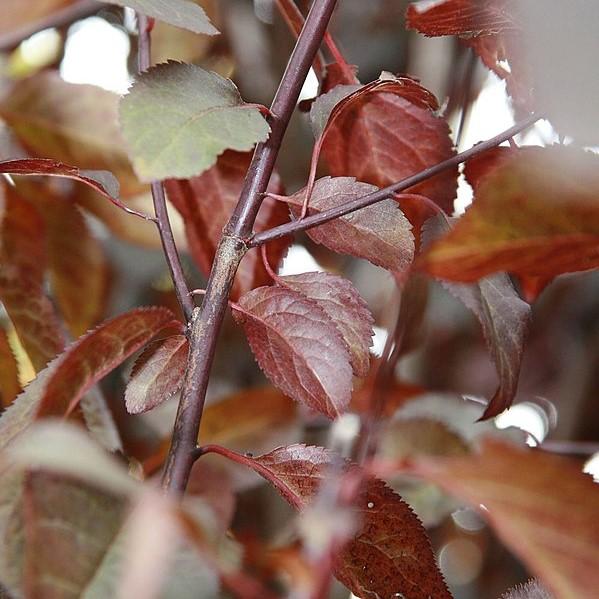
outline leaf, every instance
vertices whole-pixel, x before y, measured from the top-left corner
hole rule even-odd
[[[181,214],[184,220],[187,239],[194,262],[206,276],[210,273],[214,256],[224,228],[237,203],[251,159],[251,154],[227,151],[217,158],[216,164],[200,176],[187,180],[168,180],[165,184],[169,199]],[[264,268],[259,252],[253,251],[245,255],[237,272],[231,296],[234,301],[245,293],[258,286],[270,284],[270,277]],[[284,223],[289,220],[287,208],[283,204],[267,197],[263,201],[254,227],[256,231],[262,231]],[[282,239],[268,244],[267,251],[269,262],[275,269],[280,264],[289,244],[288,240]],[[277,173],[270,180],[268,191],[274,193],[282,193],[282,186]]]
[[[141,193],[145,188],[136,178],[129,163],[122,136],[118,127],[118,95],[95,86],[67,83],[54,71],[43,71],[31,77],[17,82],[7,95],[0,100],[0,117],[6,121],[20,142],[32,156],[45,157],[67,164],[77,165],[82,169],[94,169],[108,171],[114,174],[120,183],[121,193],[125,197]]]
[[[193,177],[200,174],[215,164],[219,154],[228,149],[243,151],[250,150],[256,143],[267,139],[270,129],[256,106],[245,104],[234,84],[215,73],[206,71],[197,66],[173,62],[168,62],[152,68],[141,75],[133,85],[128,95],[121,100],[120,111],[122,129],[132,156],[134,167],[140,179],[147,182],[157,179]]]
[[[59,196],[46,186],[35,183],[24,185],[20,183],[17,187],[17,191],[35,206],[44,220],[47,236],[47,252],[49,276],[53,295],[72,336],[76,338],[83,334],[100,320],[104,313],[108,297],[109,277],[110,273],[102,245],[92,234],[84,217],[77,205],[67,198]]]
[[[550,595],[541,585],[537,580],[533,579],[526,583],[513,588],[503,595],[501,599],[553,599]]]
[[[36,412],[37,418],[68,415],[77,405],[83,394],[108,373],[141,348],[160,331],[176,323],[174,316],[168,309],[155,307],[134,309],[103,323],[70,346],[62,356],[55,371],[48,381],[41,395]]]
[[[417,266],[431,275],[452,281],[471,282],[497,271],[507,271],[522,275],[549,277],[563,273],[590,269],[599,266],[599,211],[596,200],[599,187],[598,165],[599,156],[569,147],[550,147],[531,150],[503,163],[483,180],[477,189],[474,203],[449,234],[436,242],[417,260]]]
[[[177,335],[155,343],[148,346],[138,359],[133,369],[125,394],[125,402],[128,413],[137,414],[150,410],[171,397],[180,390],[186,369],[189,346],[186,336]]]
[[[338,330],[321,307],[295,291],[274,287],[260,287],[242,296],[239,301],[239,309],[234,310],[233,315],[236,321],[243,326],[253,352],[260,366],[271,381],[287,395],[332,419],[343,413],[351,398],[352,376],[348,351]]]
[[[0,328],[0,413],[2,408],[9,406],[21,390],[19,380],[17,362],[9,343],[7,334],[5,328]]]
[[[599,586],[599,528],[597,524],[597,506],[599,502],[599,488],[588,475],[582,473],[579,467],[566,460],[537,450],[523,449],[489,439],[484,442],[481,453],[467,458],[416,461],[409,471],[442,485],[446,490],[477,507],[484,504],[483,515],[501,539],[548,588],[558,599],[593,599]]]
[[[451,598],[446,586],[437,568],[429,540],[422,525],[406,503],[380,480],[369,477],[354,509],[360,520],[359,531],[353,540],[346,544],[335,560],[335,576],[355,594],[362,597],[394,597],[399,592],[407,599]],[[314,498],[322,481],[326,478],[332,457],[324,448],[292,445],[274,450],[270,453],[248,461],[248,465],[274,485],[284,498],[296,509],[303,510]],[[349,468],[357,470],[358,466],[350,465]]]
[[[223,398],[206,406],[202,417],[198,439],[203,444],[218,444],[245,451],[252,450],[263,443],[264,438],[270,439],[273,432],[285,430],[296,421],[297,415],[296,404],[279,390],[272,387],[261,387],[253,389],[246,389]],[[159,469],[166,458],[171,442],[170,434],[160,445],[159,449],[144,462],[144,470],[148,475]]]
[[[525,342],[531,321],[531,307],[519,297],[506,274],[501,273],[484,278],[473,284],[461,284],[442,281],[443,287],[464,304],[479,320],[489,350],[496,367],[499,378],[499,386],[481,418],[486,419],[496,416],[511,406],[517,391],[519,377]],[[423,238],[427,244],[442,233],[451,230],[445,219],[436,218],[428,221],[423,232]]]
[[[437,106],[434,96],[412,79],[402,77],[399,83],[388,82],[386,86],[355,92],[355,99],[345,105],[328,128],[322,148],[322,154],[333,177],[353,176],[358,180],[380,187],[385,187],[451,157],[455,154],[447,123],[430,109]],[[434,177],[410,189],[411,193],[425,195],[436,203],[450,215],[453,211],[453,202],[456,195],[458,171],[456,167]],[[396,93],[385,92],[387,86]]]
[[[414,241],[410,224],[393,200],[386,200],[311,229],[306,232],[312,240],[334,251],[366,259],[378,266],[394,271],[404,271],[410,266],[414,253]],[[348,177],[325,177],[316,181],[309,205],[308,214],[316,214],[376,191],[375,187]],[[304,200],[305,190],[301,190],[295,194],[285,198],[294,216],[299,217]]]
[[[370,367],[369,349],[372,344],[372,338],[374,334],[372,327],[374,320],[367,305],[351,282],[342,277],[324,272],[311,272],[302,274],[277,277],[275,281],[277,285],[293,290],[316,302],[329,317],[341,335],[349,352],[351,365],[355,375],[363,377],[367,375]]]
[[[111,3],[117,5],[131,8],[150,17],[170,24],[180,28],[189,30],[199,34],[214,35],[219,33],[217,29],[213,26],[203,8],[194,2],[189,0],[105,0]]]
[[[45,250],[45,229],[43,221],[35,208],[23,198],[19,197],[13,189],[0,183],[0,209],[3,213],[0,228],[0,299],[13,324],[19,338],[35,369],[39,371],[46,365],[49,360],[64,348],[64,339],[59,322],[53,307],[43,288],[46,261]]]

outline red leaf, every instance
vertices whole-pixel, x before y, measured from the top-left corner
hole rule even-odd
[[[372,344],[373,331],[372,327],[374,320],[366,304],[350,281],[339,276],[322,272],[311,272],[296,275],[277,277],[276,284],[293,290],[316,302],[329,317],[340,333],[349,352],[351,365],[355,375],[362,377],[366,376],[370,367],[369,349]]]
[[[351,399],[352,375],[348,352],[340,333],[325,312],[317,303],[294,291],[278,287],[261,287],[244,295],[239,301],[240,310],[233,311],[236,321],[243,325],[253,352],[260,366],[273,383],[286,394],[333,419],[344,411]]]
[[[427,2],[411,3],[408,7],[406,15],[406,26],[429,36],[458,35],[468,35],[472,36],[497,33],[497,32],[518,28],[509,10],[514,0],[442,0],[434,3]]]
[[[53,176],[71,179],[84,183],[108,199],[122,210],[145,219],[151,219],[152,217],[136,211],[123,204],[119,198],[119,184],[115,177],[109,171],[93,170],[83,170],[54,160],[38,158],[27,158],[29,159],[10,160],[0,162],[0,173],[25,176]]]
[[[43,288],[44,271],[46,266],[45,249],[45,229],[43,221],[35,208],[23,198],[17,196],[13,189],[0,184],[0,202],[4,199],[0,241],[0,298],[14,326],[18,336],[34,367],[38,371],[42,369],[52,357],[64,348],[64,337],[53,307]]]
[[[384,92],[385,87],[362,93],[339,113],[329,128],[322,149],[323,156],[333,177],[351,176],[382,188],[451,157],[455,153],[447,123],[430,110],[437,105],[433,96],[416,82],[405,78],[409,83],[395,85],[395,93]],[[453,203],[456,193],[458,172],[456,167],[438,175],[410,189],[410,193],[426,195],[450,215],[453,211]]]
[[[385,200],[378,203],[314,228],[307,231],[308,236],[314,241],[334,251],[366,259],[378,266],[394,271],[403,271],[409,267],[413,259],[414,251],[414,241],[410,224],[393,200]],[[325,177],[316,181],[309,205],[309,214],[315,214],[376,191],[375,187],[348,177],[331,178]],[[296,217],[300,215],[305,195],[305,189],[284,199],[290,204],[290,209]]]
[[[18,375],[18,368],[16,360],[9,343],[6,331],[0,327],[0,413],[4,407],[9,406],[21,390]]]
[[[510,407],[516,394],[525,341],[531,321],[531,307],[519,297],[506,274],[502,273],[482,279],[474,284],[461,284],[442,281],[442,285],[472,311],[481,324],[484,336],[499,375],[499,386],[480,420],[492,418]],[[426,243],[450,230],[447,221],[438,218],[427,221],[423,235]]]
[[[597,202],[599,187],[599,156],[570,147],[557,146],[548,148],[533,148],[506,161],[483,179],[475,191],[475,201],[449,234],[436,242],[417,259],[418,266],[433,276],[455,281],[470,282],[497,271],[506,271],[521,275],[551,277],[562,273],[591,269],[599,266],[599,210]]]
[[[112,370],[151,340],[160,331],[175,324],[174,315],[166,308],[139,308],[125,313],[105,322],[72,344],[60,358],[58,363],[48,379],[42,393],[36,413],[38,418],[50,416],[66,416],[75,408],[85,392]]]
[[[359,597],[395,597],[398,592],[408,599],[442,599],[451,597],[437,568],[431,546],[423,526],[407,504],[381,481],[373,478],[368,478],[363,491],[358,498],[355,508],[361,522],[358,534],[345,545],[335,560],[335,576]],[[323,448],[292,445],[276,449],[270,453],[248,461],[248,465],[274,485],[288,502],[297,509],[303,509],[313,500],[321,483],[327,475],[332,455]],[[357,470],[359,466],[349,465],[350,469]]]
[[[481,455],[459,458],[415,461],[410,471],[442,486],[449,492],[477,507],[483,505],[486,509],[481,512],[503,541],[548,588],[559,599],[593,599],[599,586],[599,525],[597,521],[597,507],[599,503],[599,486],[576,465],[564,459],[536,450],[525,449],[488,439],[483,443]]]
[[[204,274],[209,274],[222,231],[236,205],[251,158],[251,153],[227,151],[218,158],[217,164],[200,176],[187,180],[170,180],[166,182],[168,197],[184,218],[187,238],[194,261]],[[238,270],[231,297],[235,299],[253,288],[270,282],[270,278],[265,270],[258,252],[254,251],[246,254]],[[288,221],[288,214],[284,207],[270,198],[266,198],[263,203],[255,225],[257,231],[265,230]],[[289,243],[283,239],[268,244],[268,256],[271,264],[278,265],[285,253]],[[280,193],[281,185],[278,176],[273,176],[268,190],[273,193]]]
[[[70,198],[59,196],[47,186],[32,182],[20,181],[16,190],[37,208],[44,220],[47,234],[47,251],[50,280],[53,294],[64,319],[73,337],[77,338],[101,320],[106,306],[109,281],[109,271],[102,245],[93,235],[80,209]]]
[[[134,365],[125,394],[125,404],[129,413],[136,414],[150,410],[171,397],[180,390],[187,365],[188,343],[187,338],[181,334],[152,344],[146,348]]]

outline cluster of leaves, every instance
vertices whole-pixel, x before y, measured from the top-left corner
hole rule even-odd
[[[0,300],[11,323],[0,335],[1,416],[0,421],[0,584],[15,596],[52,597],[127,595],[176,597],[217,596],[218,581],[242,596],[270,596],[240,565],[239,546],[224,536],[233,515],[214,494],[209,464],[185,502],[177,504],[157,494],[150,477],[163,465],[170,438],[143,456],[124,444],[97,384],[136,354],[123,400],[131,415],[150,411],[181,391],[190,358],[187,324],[165,307],[137,308],[104,321],[110,266],[84,215],[91,212],[115,235],[140,246],[158,246],[147,183],[163,182],[169,199],[182,218],[189,253],[200,271],[209,274],[224,228],[237,202],[255,145],[269,140],[273,115],[259,105],[244,102],[232,80],[196,65],[168,60],[139,75],[123,99],[93,86],[67,84],[51,69],[14,82],[0,100],[0,115],[20,148],[1,162],[0,205]],[[481,441],[453,430],[435,414],[387,422],[378,458],[361,466],[343,461],[322,447],[293,444],[271,449],[256,458],[242,453],[267,431],[298,422],[294,401],[331,420],[358,408],[353,378],[377,379],[370,355],[374,318],[352,282],[336,274],[315,271],[286,277],[276,274],[291,241],[284,238],[245,255],[232,286],[231,308],[259,365],[274,387],[233,396],[207,408],[199,431],[204,453],[217,453],[257,472],[307,517],[323,498],[333,497],[327,513],[348,512],[350,524],[330,534],[315,555],[298,549],[292,553],[295,571],[306,558],[312,567],[324,562],[357,597],[451,598],[423,525],[407,503],[378,477],[409,473],[435,484],[463,502],[484,507],[490,523],[502,540],[559,599],[592,597],[598,587],[596,506],[599,488],[568,462],[503,441]],[[464,173],[474,192],[474,203],[462,218],[451,219],[459,174],[456,164],[411,189],[307,230],[310,240],[334,252],[365,260],[392,273],[404,293],[422,274],[436,279],[477,317],[497,371],[498,389],[475,419],[488,420],[513,405],[532,310],[513,286],[516,279],[530,301],[557,275],[599,267],[598,190],[599,157],[577,145],[550,147],[495,148],[467,161]],[[256,232],[329,211],[456,156],[450,129],[434,95],[411,77],[383,74],[364,86],[340,56],[322,75],[320,95],[312,102],[309,117],[316,141],[306,187],[288,196],[275,173],[255,224]],[[506,79],[518,112],[535,110],[515,1],[442,0],[409,5],[406,24],[427,36],[457,35],[473,48],[488,68]],[[210,36],[218,33],[203,8],[189,0],[109,0],[174,26]],[[11,8],[0,32],[50,14],[70,2],[55,1]],[[29,360],[36,376],[23,391],[14,347]],[[125,453],[144,482],[135,481],[109,452]],[[536,582],[507,596],[548,596]],[[279,3],[292,24],[299,18],[287,1]],[[318,574],[310,579],[308,597],[318,586]],[[316,178],[321,159],[329,175]],[[384,440],[410,439],[402,448]],[[52,418],[69,418],[73,423],[45,422]]]

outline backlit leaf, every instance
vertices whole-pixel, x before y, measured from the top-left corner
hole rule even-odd
[[[13,401],[20,391],[20,385],[18,375],[18,368],[16,359],[10,346],[6,332],[4,328],[0,328],[0,408],[7,407]]]
[[[447,123],[430,109],[437,107],[434,96],[412,79],[402,78],[397,82],[379,82],[379,89],[366,87],[355,92],[355,99],[349,103],[351,96],[339,105],[342,109],[328,128],[322,150],[322,154],[333,177],[353,176],[360,181],[381,187],[385,187],[450,157],[455,153]],[[448,213],[452,214],[457,185],[457,166],[410,189],[410,193],[426,195]],[[391,92],[384,91],[388,86]]]
[[[188,349],[188,342],[186,336],[178,335],[151,344],[139,357],[133,369],[125,394],[125,401],[128,413],[136,414],[150,410],[171,397],[180,390],[182,385],[187,363]]]
[[[525,341],[531,321],[531,307],[519,297],[508,276],[503,273],[486,277],[473,284],[464,284],[442,281],[443,286],[473,312],[481,325],[486,342],[496,367],[499,378],[499,386],[481,418],[486,419],[497,415],[510,407],[516,394]],[[425,244],[451,229],[445,219],[435,218],[426,223],[423,237]]]
[[[381,481],[373,478],[367,478],[363,490],[359,495],[355,508],[359,529],[357,535],[342,548],[335,561],[335,576],[359,597],[395,597],[399,592],[407,599],[451,598],[446,586],[437,568],[429,540],[422,525],[407,504]],[[286,500],[294,507],[301,510],[310,504],[327,474],[332,457],[324,448],[299,445],[279,448],[252,461],[257,463],[256,471],[274,485]],[[351,470],[359,467],[350,465]]]
[[[293,290],[316,302],[330,318],[342,336],[350,355],[350,361],[355,375],[363,377],[368,373],[370,366],[369,348],[372,344],[373,331],[372,327],[374,320],[366,304],[350,281],[342,277],[324,272],[310,272],[301,274],[277,277],[276,284]]]
[[[181,214],[184,220],[186,234],[191,254],[199,269],[207,276],[210,271],[222,231],[237,203],[251,158],[251,154],[228,151],[219,156],[216,164],[200,176],[187,180],[168,180],[165,185],[170,200]],[[270,283],[270,275],[265,271],[259,251],[251,251],[245,255],[237,272],[231,296],[234,300],[253,288]],[[256,231],[262,231],[289,221],[288,211],[283,204],[267,197],[263,201],[254,227]],[[288,246],[288,241],[282,239],[268,244],[267,251],[269,262],[276,270]],[[268,190],[273,193],[282,193],[280,178],[275,173],[270,182]]]
[[[253,352],[261,368],[274,384],[290,397],[331,418],[335,418],[345,410],[350,401],[352,384],[352,374],[347,348],[340,333],[322,308],[316,303],[297,292],[279,287],[260,287],[246,294],[239,301],[240,310],[234,310],[233,315],[237,322],[242,324]]]
[[[32,156],[48,158],[70,165],[76,165],[82,169],[92,169],[108,171],[114,174],[120,183],[121,193],[126,197],[139,193],[145,188],[136,178],[129,163],[123,139],[118,126],[118,106],[119,96],[96,86],[66,83],[56,71],[43,71],[29,78],[17,82],[9,92],[0,101],[0,116],[7,122],[19,141]],[[109,179],[102,179],[104,187]],[[79,176],[90,176],[83,173]]]
[[[599,502],[599,486],[574,463],[538,450],[524,449],[489,439],[484,443],[480,454],[465,458],[415,461],[410,471],[438,483],[451,493],[477,507],[482,505],[487,509],[480,511],[502,540],[547,587],[558,599],[593,599],[599,586],[599,525],[597,521],[597,506]]]
[[[185,178],[198,175],[214,165],[218,156],[227,149],[242,151],[250,150],[256,143],[267,139],[270,129],[257,107],[244,104],[238,90],[231,81],[197,66],[173,62],[169,62],[151,68],[137,79],[130,91],[121,101],[120,113],[123,132],[131,153],[136,172],[143,181],[170,178]]]
[[[51,191],[47,186],[28,182],[19,182],[17,189],[20,194],[36,206],[45,223],[47,238],[46,246],[49,276],[53,295],[72,336],[76,338],[83,334],[101,319],[106,307],[109,279],[109,269],[102,245],[93,235],[80,209],[74,202]]]
[[[311,239],[334,251],[364,258],[376,265],[394,271],[403,271],[408,268],[412,261],[414,253],[414,240],[409,222],[393,200],[386,200],[306,231]],[[359,182],[349,177],[325,177],[316,181],[309,205],[308,214],[315,214],[376,191],[374,186]],[[286,198],[295,217],[300,216],[306,190],[302,190]]]
[[[77,405],[84,393],[103,377],[151,340],[159,331],[176,323],[173,313],[164,308],[142,308],[132,310],[103,323],[70,346],[62,356],[55,371],[46,384],[37,407],[37,417],[62,416],[70,413]]]
[[[503,163],[483,179],[476,190],[474,203],[448,234],[433,244],[417,261],[422,269],[434,276],[455,281],[470,282],[497,271],[507,271],[522,275],[549,277],[563,273],[590,269],[599,266],[599,212],[597,197],[599,193],[598,156],[574,148],[557,146],[548,148],[534,148]]]
[[[64,346],[64,339],[59,322],[53,307],[43,288],[46,262],[45,247],[46,242],[44,222],[35,207],[14,192],[12,188],[0,182],[1,233],[0,238],[0,299],[13,324],[19,338],[35,369],[40,371]]]
[[[214,35],[219,33],[217,29],[213,26],[202,7],[190,0],[106,0],[107,2],[131,8],[148,16],[181,28],[190,30],[196,33],[201,34]]]

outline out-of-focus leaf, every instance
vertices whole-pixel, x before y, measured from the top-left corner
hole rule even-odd
[[[98,387],[90,390],[81,400],[80,404],[81,410],[85,424],[92,437],[107,450],[113,452],[118,451],[123,452],[123,445],[119,431],[112,413],[105,398]]]
[[[557,146],[532,150],[506,161],[483,179],[477,189],[473,205],[446,236],[434,243],[417,261],[420,267],[433,276],[454,281],[471,282],[497,271],[507,271],[522,275],[549,277],[563,273],[590,269],[599,266],[599,211],[597,200],[599,189],[598,156],[574,148]]]
[[[480,280],[474,284],[462,284],[443,281],[442,285],[474,313],[481,325],[486,342],[496,367],[499,378],[499,386],[481,418],[485,419],[495,416],[510,407],[516,394],[525,341],[531,320],[531,307],[519,297],[507,275],[500,273]],[[428,221],[423,232],[424,243],[428,243],[451,229],[446,219],[436,218]]]
[[[69,347],[65,353],[61,355],[57,368],[45,386],[36,411],[38,418],[54,415],[63,416],[70,413],[77,405],[84,393],[108,373],[141,348],[161,330],[176,324],[174,315],[168,309],[155,307],[135,309],[104,322]]]
[[[357,596],[390,597],[400,592],[407,599],[451,598],[451,596],[437,567],[430,543],[422,525],[407,504],[381,481],[373,478],[368,478],[355,506],[359,531],[355,537],[345,545],[335,560],[335,576]],[[299,445],[277,448],[270,453],[250,461],[257,464],[256,471],[274,485],[286,500],[294,507],[301,510],[310,504],[327,473],[332,457],[324,448]],[[352,470],[359,467],[351,465]]]
[[[109,280],[108,266],[101,243],[93,236],[78,206],[68,199],[55,194],[45,186],[30,183],[17,185],[18,192],[35,206],[44,220],[47,236],[47,252],[49,276],[53,294],[62,315],[72,335],[76,338],[84,333],[101,319],[106,305]]]
[[[406,26],[429,36],[457,35],[478,54],[484,64],[497,75],[506,80],[507,88],[518,108],[530,109],[532,105],[532,89],[529,70],[523,55],[522,30],[522,19],[518,12],[519,4],[513,0],[442,0],[438,2],[414,2],[408,6],[406,17]]]
[[[0,19],[0,33],[4,33],[11,32],[30,23],[40,20],[49,15],[73,3],[75,0],[37,0],[25,3],[20,0],[5,0],[3,3],[3,10]]]
[[[237,203],[251,158],[250,153],[228,151],[219,156],[216,164],[202,175],[188,180],[169,180],[165,185],[170,200],[184,218],[186,235],[192,255],[196,264],[205,275],[209,274],[222,231]],[[259,251],[252,251],[245,255],[237,272],[232,292],[233,301],[253,288],[270,283],[270,278],[264,268]],[[254,227],[256,231],[266,230],[290,220],[285,205],[270,198],[265,198],[262,204]],[[270,263],[276,270],[289,244],[287,240],[281,239],[267,245],[267,255]],[[279,177],[275,174],[271,179],[268,191],[274,193],[281,193],[282,189]]]
[[[250,150],[256,143],[267,139],[270,129],[257,107],[244,103],[236,87],[231,81],[197,66],[173,62],[168,62],[152,68],[138,78],[128,94],[121,101],[120,113],[123,132],[130,150],[136,172],[143,181],[158,179],[192,177],[200,174],[215,164],[218,156],[227,149],[242,151]]]
[[[20,391],[20,387],[17,362],[9,343],[5,328],[0,328],[0,407],[6,407],[11,404]]]
[[[539,581],[533,579],[522,585],[519,585],[510,590],[501,597],[501,599],[553,599],[551,595],[543,588]]]
[[[155,19],[165,22],[178,27],[192,31],[199,34],[215,35],[219,33],[217,29],[213,26],[202,7],[190,0],[105,0],[108,2],[133,9]]]
[[[345,410],[350,401],[352,384],[352,374],[347,348],[340,333],[331,320],[319,305],[297,292],[279,287],[260,287],[242,296],[239,301],[239,308],[233,311],[234,319],[243,326],[254,354],[261,368],[276,386],[292,398],[333,419]]]
[[[548,588],[558,599],[593,599],[599,586],[599,525],[597,521],[597,506],[599,502],[599,488],[588,475],[582,473],[579,467],[566,460],[537,450],[522,449],[497,441],[485,440],[480,454],[465,458],[415,460],[409,471],[438,483],[448,491],[477,507],[482,505],[486,508],[482,513],[506,545],[519,557],[532,572],[544,581]]]
[[[126,197],[139,193],[145,189],[133,174],[118,125],[118,96],[93,85],[83,85],[68,83],[59,77],[58,72],[44,71],[27,79],[17,82],[7,95],[0,100],[0,116],[8,123],[20,142],[32,155],[50,158],[69,164],[75,164],[83,169],[98,169],[113,172],[120,184],[122,194]]]
[[[385,187],[450,157],[455,153],[446,122],[432,111],[437,105],[433,95],[411,78],[401,78],[396,81],[380,81],[377,88],[366,86],[342,101],[332,114],[337,113],[328,128],[321,152],[333,177],[353,176],[358,180],[380,187]],[[453,204],[457,187],[457,167],[436,176],[410,189],[412,193],[427,196],[449,214],[453,213]],[[407,213],[414,225],[418,223],[419,211],[406,204]],[[384,91],[388,86],[392,93]],[[329,93],[336,94],[335,88]]]
[[[312,240],[334,251],[364,258],[376,265],[394,271],[405,271],[411,263],[414,255],[414,238],[411,231],[411,225],[393,200],[385,200],[306,231]],[[362,196],[375,192],[377,188],[371,185],[359,182],[351,177],[325,177],[316,181],[309,203],[308,214],[316,214]],[[299,217],[305,196],[305,189],[285,198],[294,216]]]
[[[13,324],[20,341],[37,371],[41,370],[51,358],[63,349],[65,341],[55,311],[43,288],[46,259],[46,233],[43,221],[37,210],[23,198],[17,195],[12,188],[0,183],[1,234],[0,239],[0,299]]]
[[[240,450],[254,450],[255,446],[261,445],[263,439],[268,439],[272,434],[292,424],[296,419],[297,413],[296,404],[279,390],[272,387],[262,387],[254,389],[247,389],[226,397],[205,407],[197,439],[203,444],[215,443]],[[162,443],[157,452],[144,462],[144,469],[148,475],[154,472],[164,463],[171,442],[170,438]]]
[[[125,404],[129,413],[136,414],[150,410],[171,397],[181,389],[186,368],[189,346],[186,336],[178,335],[154,343],[147,347],[138,359],[132,370],[131,377],[125,392]]]
[[[372,327],[374,320],[367,305],[351,282],[344,278],[330,273],[320,272],[309,272],[301,274],[277,277],[276,281],[277,285],[294,290],[319,304],[332,321],[342,336],[349,352],[351,365],[355,375],[363,377],[368,373],[370,366],[369,348],[372,344],[372,338],[374,334]]]

